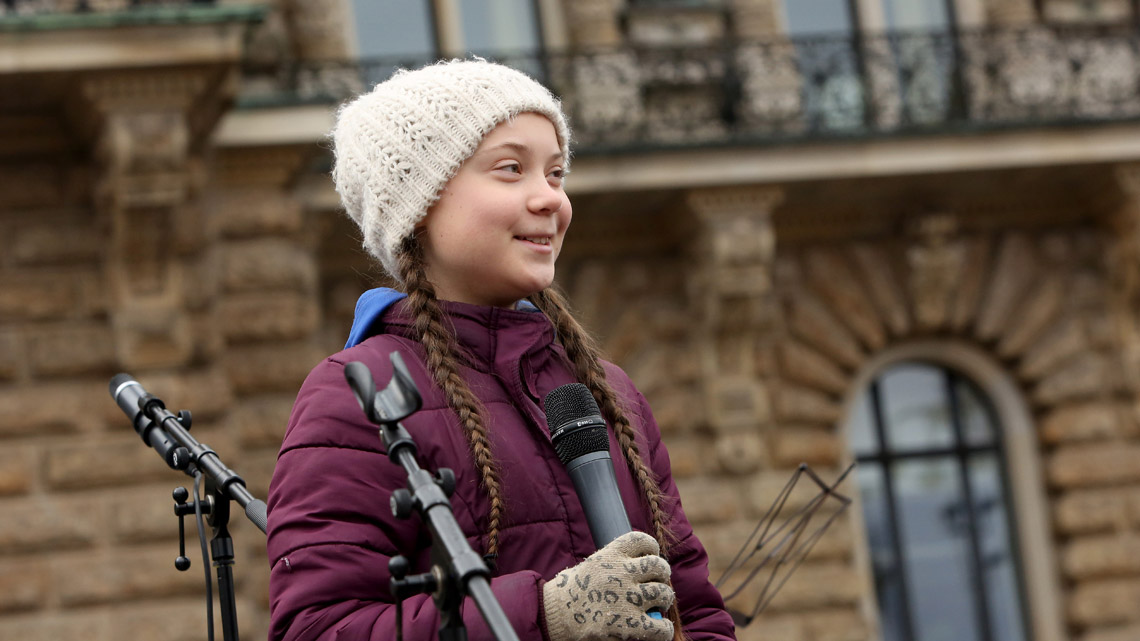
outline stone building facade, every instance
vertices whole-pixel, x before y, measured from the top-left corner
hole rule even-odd
[[[1027,630],[1035,641],[1131,641],[1140,638],[1140,140],[1128,94],[1112,103],[1120,113],[1091,122],[1035,109],[996,124],[952,131],[903,127],[919,113],[895,97],[903,75],[867,66],[865,103],[876,107],[865,135],[812,136],[803,76],[776,45],[789,27],[783,4],[774,0],[666,4],[604,0],[537,0],[544,44],[551,50],[591,52],[566,73],[548,69],[583,137],[568,188],[576,209],[558,277],[583,319],[647,395],[662,426],[686,509],[720,574],[801,462],[833,481],[853,459],[848,427],[858,398],[892,363],[937,363],[967,376],[989,397],[1001,428]],[[295,392],[311,367],[343,343],[357,294],[380,280],[330,189],[326,141],[336,99],[363,86],[352,64],[351,4],[335,0],[269,0],[245,3],[100,3],[79,14],[74,2],[4,3],[0,20],[0,575],[0,639],[203,639],[201,561],[185,574],[173,570],[178,531],[169,492],[188,482],[141,444],[105,390],[112,374],[128,371],[173,408],[193,410],[193,432],[264,497]],[[741,639],[855,641],[885,638],[857,485],[850,478],[839,490],[856,499]],[[1019,35],[985,41],[986,68],[1007,70],[987,91],[1031,96],[1058,81],[1056,50],[1115,71],[1137,63],[1100,35],[1070,43],[1055,27],[1134,21],[1135,3],[1108,1],[955,0],[953,13],[960,27]],[[264,638],[268,621],[265,537],[235,517],[239,622],[246,638]],[[706,58],[664,58],[653,67],[630,52],[680,42],[695,53],[727,38],[739,44],[736,127],[753,127],[737,139],[709,101],[724,78]],[[434,0],[439,54],[464,52],[456,0]],[[1108,73],[1070,103],[1092,113],[1121,86]],[[858,28],[872,34],[889,26],[884,3],[856,0]],[[869,38],[860,53],[872,61],[899,49]],[[1006,116],[990,102],[971,106],[996,122]],[[283,88],[296,99],[277,104],[261,99]]]

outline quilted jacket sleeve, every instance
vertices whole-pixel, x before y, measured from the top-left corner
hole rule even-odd
[[[388,505],[392,490],[405,486],[404,470],[387,460],[375,426],[368,423],[345,382],[342,364],[330,358],[312,370],[298,396],[270,488],[268,506],[268,551],[270,563],[271,639],[279,641],[348,640],[386,640],[394,638],[396,614],[389,588],[388,560],[400,550],[413,550],[424,547],[422,524],[415,518],[403,522],[392,517]],[[492,588],[521,639],[542,639],[539,614],[540,576],[533,572],[517,572],[492,579]],[[437,638],[437,612],[429,596],[416,596],[403,601],[404,635],[410,641],[430,641]],[[463,609],[471,641],[491,638],[475,605],[469,601]],[[379,377],[389,375],[383,363],[367,363]]]

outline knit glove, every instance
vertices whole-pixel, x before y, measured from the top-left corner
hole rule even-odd
[[[673,636],[673,623],[667,618],[655,619],[645,613],[654,607],[666,612],[674,600],[674,591],[668,584],[671,570],[667,561],[659,555],[659,546],[654,538],[642,532],[630,532],[616,539],[578,564],[561,572],[543,585],[543,601],[548,638],[552,641],[582,641],[604,639],[648,641],[670,641]]]

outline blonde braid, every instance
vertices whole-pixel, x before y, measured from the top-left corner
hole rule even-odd
[[[574,318],[564,297],[555,287],[552,286],[529,297],[530,301],[551,319],[575,371],[576,377],[586,385],[611,423],[629,469],[639,483],[649,508],[655,536],[664,555],[677,540],[668,525],[668,516],[663,507],[664,495],[640,452],[635,439],[635,432],[618,401],[618,397],[606,379],[605,371],[600,359],[600,349],[593,338]],[[681,641],[688,638],[683,631],[678,607],[675,602],[668,614],[674,625],[674,641]]]
[[[445,393],[448,405],[458,416],[465,433],[485,490],[490,500],[489,529],[487,536],[486,557],[494,558],[498,553],[500,530],[504,508],[499,473],[492,454],[482,405],[460,374],[453,333],[443,324],[444,315],[438,303],[433,286],[427,278],[422,248],[414,235],[403,243],[398,254],[400,273],[406,287],[409,309],[414,318],[413,326],[425,349],[427,366],[437,384]]]

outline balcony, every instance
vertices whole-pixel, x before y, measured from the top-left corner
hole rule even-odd
[[[898,33],[731,42],[714,47],[643,48],[497,57],[502,61],[537,76],[562,97],[570,113],[580,154],[853,139],[859,140],[1127,122],[1140,118],[1140,31],[1130,25],[1072,28],[1042,27],[938,33]],[[418,66],[426,61],[405,59],[296,64],[272,69],[247,69],[239,105],[253,107],[337,103],[388,77],[396,68]]]

